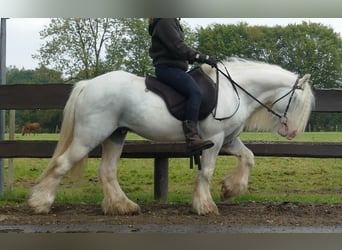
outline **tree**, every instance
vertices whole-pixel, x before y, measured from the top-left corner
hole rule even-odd
[[[7,84],[26,84],[34,82],[34,71],[32,70],[25,70],[24,68],[20,69],[19,69],[14,66],[9,66],[11,67],[7,68],[6,76],[6,80]]]
[[[62,83],[63,81],[61,72],[49,69],[42,65],[41,64],[40,68],[35,69],[33,77],[34,77],[34,82],[38,83],[36,84],[53,83]]]
[[[92,19],[71,18],[67,19],[59,18],[54,18],[47,28],[40,32],[41,38],[46,40],[45,44],[40,49],[38,55],[34,55],[34,58],[38,59],[41,65],[49,66],[59,71],[63,72],[68,79],[88,79],[103,73],[109,70],[107,66],[104,62],[104,55],[106,47],[115,44],[121,44],[118,41],[122,39],[122,30],[121,21],[117,19],[100,18]],[[120,63],[120,56],[119,54],[116,62]],[[118,66],[112,63],[111,68],[115,68]]]
[[[274,30],[276,45],[274,52],[274,54],[278,54],[278,58],[277,63],[282,66],[287,68],[302,75],[309,72],[312,76],[313,86],[321,88],[342,87],[340,80],[342,77],[342,41],[338,34],[334,33],[332,29],[319,24],[313,23],[309,24],[304,22],[300,25],[289,25],[283,28],[280,27]]]
[[[122,59],[121,60],[121,69],[125,70],[134,74],[142,76],[153,73],[153,65],[148,53],[148,48],[150,47],[151,41],[150,35],[148,34],[147,27],[147,21],[143,19],[133,18],[127,18],[122,20],[122,26],[124,30],[124,35],[120,44],[116,44],[112,43],[111,46],[107,46],[107,54],[106,58],[109,65],[114,65],[118,58]]]
[[[301,74],[311,73],[314,87],[342,87],[341,81],[342,77],[342,42],[341,38],[338,34],[334,33],[332,29],[320,24],[303,22],[301,25],[289,25],[285,27],[277,26],[272,28],[263,26],[247,26],[247,24],[242,23],[238,25],[221,25],[217,24],[206,28],[200,28],[198,31],[198,48],[203,52],[214,55],[221,60],[231,56],[236,56],[264,61],[270,63],[277,64],[291,71]]]

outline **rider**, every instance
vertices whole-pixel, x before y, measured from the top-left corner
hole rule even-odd
[[[149,50],[149,54],[153,61],[155,68],[155,73],[157,78],[164,83],[170,86],[187,98],[185,113],[185,119],[183,122],[183,129],[188,148],[192,151],[209,148],[214,144],[210,141],[205,141],[200,138],[198,131],[198,123],[199,111],[202,100],[202,92],[193,78],[187,72],[189,63],[191,64],[195,62],[206,63],[214,67],[217,65],[217,61],[211,57],[200,53],[185,44],[184,39],[184,33],[178,18],[149,18],[149,24],[148,29],[152,39],[152,44]]]

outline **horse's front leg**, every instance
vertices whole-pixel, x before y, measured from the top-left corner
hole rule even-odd
[[[140,207],[135,203],[129,199],[122,190],[119,184],[117,177],[117,167],[124,143],[125,133],[121,134],[121,131],[116,131],[111,137],[111,138],[104,141],[102,145],[103,150],[101,162],[99,170],[100,181],[103,188],[104,194],[104,198],[102,204],[102,208],[105,214],[119,215],[130,214],[136,214],[140,213]]]
[[[222,150],[228,153],[235,155],[238,159],[237,167],[233,171],[230,175],[224,178],[222,182],[221,195],[221,200],[225,200],[229,198],[237,196],[244,191],[247,190],[248,184],[248,180],[250,171],[254,165],[254,155],[241,141],[238,137],[233,140],[233,142],[228,145],[223,145]]]
[[[216,160],[222,144],[223,143],[216,143],[213,147],[203,151],[201,163],[202,163],[202,169],[198,171],[196,178],[194,191],[193,196],[192,207],[194,212],[200,215],[204,215],[212,213],[213,214],[219,214],[218,208],[212,198],[210,191],[210,185],[212,176],[214,172]]]

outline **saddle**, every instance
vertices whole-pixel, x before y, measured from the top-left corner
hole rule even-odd
[[[151,76],[147,76],[145,82],[147,89],[157,94],[164,100],[169,111],[173,116],[179,120],[183,121],[185,118],[185,108],[186,98],[171,87],[166,84],[161,82],[155,77]],[[200,67],[197,67],[192,70],[188,72],[195,80],[199,86],[202,90],[203,96],[202,102],[200,108],[199,116],[199,120],[205,119],[213,110],[216,106],[217,100],[217,86],[210,77],[206,75]]]

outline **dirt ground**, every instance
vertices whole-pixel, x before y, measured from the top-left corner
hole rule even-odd
[[[342,226],[342,204],[333,205],[321,204],[307,204],[287,203],[275,204],[253,203],[242,203],[240,204],[218,204],[220,215],[215,215],[199,216],[191,212],[191,206],[187,204],[181,205],[141,205],[142,214],[133,216],[108,216],[104,215],[99,205],[55,205],[50,213],[46,215],[40,215],[34,214],[28,206],[8,206],[0,207],[0,224],[5,225],[80,225],[84,224],[91,225],[145,225],[149,224],[160,225],[241,225],[274,226]]]

